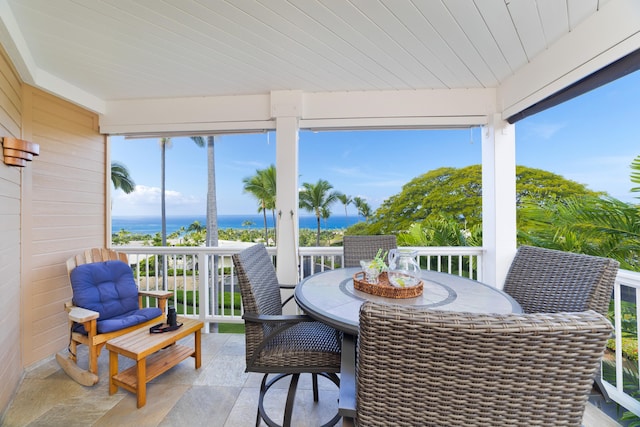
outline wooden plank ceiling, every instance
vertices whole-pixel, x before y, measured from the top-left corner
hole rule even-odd
[[[599,9],[606,0],[214,0],[0,0],[4,21],[14,22],[23,44],[18,47],[26,57],[32,73],[43,73],[105,101],[131,99],[253,94],[292,89],[308,92],[472,88],[495,87]]]

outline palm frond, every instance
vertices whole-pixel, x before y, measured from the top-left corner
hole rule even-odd
[[[631,180],[633,183],[640,184],[640,155],[639,155],[632,161],[631,166],[632,171],[631,174]],[[635,187],[630,190],[633,192],[640,192],[640,185],[639,187]]]

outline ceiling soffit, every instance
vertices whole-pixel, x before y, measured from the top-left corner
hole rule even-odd
[[[201,0],[75,2],[71,0],[0,0],[0,39],[25,81],[101,114],[101,125],[114,131],[155,126],[176,130],[194,128],[227,128],[235,122],[242,126],[264,125],[272,120],[270,94],[297,91],[303,94],[302,124],[331,126],[340,121],[389,118],[405,124],[415,118],[416,125],[430,126],[442,117],[442,124],[454,126],[481,121],[478,117],[500,111],[517,112],[640,47],[633,34],[638,31],[638,4],[634,0],[530,1],[423,1],[353,0],[341,2],[257,0],[253,2]],[[232,105],[214,118],[221,102],[227,102],[236,97]],[[185,104],[192,118],[182,118]],[[197,114],[198,105],[213,108]],[[468,96],[458,106],[462,92]],[[325,105],[334,101],[332,113]]]

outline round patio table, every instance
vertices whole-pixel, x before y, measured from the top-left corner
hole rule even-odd
[[[311,317],[349,334],[358,335],[359,309],[365,300],[440,310],[463,312],[508,314],[522,312],[520,305],[509,295],[489,285],[459,276],[425,270],[421,271],[424,288],[423,295],[414,298],[396,299],[376,296],[355,289],[353,283],[353,275],[362,270],[356,267],[336,269],[315,274],[304,279],[295,289],[295,298],[300,307]]]
[[[494,313],[498,314],[521,313],[522,309],[517,301],[502,291],[486,284],[459,276],[431,271],[422,270],[421,275],[424,285],[423,295],[417,297],[404,299],[395,299],[376,296],[355,289],[353,283],[353,275],[362,270],[356,267],[336,269],[315,274],[306,278],[296,286],[294,295],[296,301],[305,313],[316,320],[327,324],[343,332],[341,363],[339,405],[339,413],[345,418],[355,418],[355,379],[356,345],[359,326],[359,307],[367,300],[372,301],[441,310],[478,313]]]

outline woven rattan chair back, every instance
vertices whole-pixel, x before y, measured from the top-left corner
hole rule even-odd
[[[283,419],[283,426],[291,426],[294,398],[300,373],[312,373],[312,381],[314,401],[318,401],[318,375],[326,378],[339,386],[339,379],[336,374],[340,371],[340,346],[341,334],[327,325],[317,322],[305,315],[282,315],[280,287],[275,269],[264,245],[254,245],[232,256],[242,298],[245,323],[246,357],[246,372],[260,372],[265,374],[261,383],[256,426],[260,425],[262,418],[269,427],[278,425],[267,413],[264,407],[264,398],[271,386],[290,375],[291,379]],[[331,426],[336,424],[341,417],[336,413],[324,426]],[[268,381],[268,374],[278,374],[273,378]]]
[[[373,259],[381,248],[384,254],[384,252],[397,248],[396,235],[370,235],[364,236],[350,235],[346,235],[343,240],[344,258],[344,267],[360,267],[360,260]]]
[[[255,245],[233,255],[233,259],[242,298],[244,312],[268,315],[282,315],[282,303],[279,284],[274,266],[266,249],[263,245]],[[264,324],[249,322],[245,322],[246,354],[248,363],[252,359],[254,351],[269,333],[270,326]]]
[[[525,313],[580,311],[593,310],[603,315],[607,314],[613,288],[619,265],[617,261],[607,258],[586,255],[528,246],[521,246],[518,250],[505,280],[504,290],[520,303]]]
[[[608,320],[596,312],[537,314],[492,315],[448,312],[367,302],[361,307],[357,371],[357,417],[359,426],[513,426],[517,425],[580,426],[594,377],[612,328]]]

